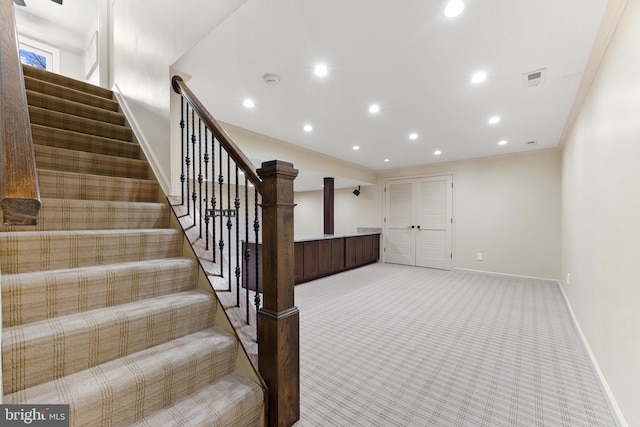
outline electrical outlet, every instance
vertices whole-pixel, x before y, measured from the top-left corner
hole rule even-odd
[[[483,259],[483,254],[482,252],[478,252],[477,255],[477,259],[478,261],[482,261]]]
[[[566,282],[567,285],[570,285],[571,283],[571,274],[569,273],[567,273]]]

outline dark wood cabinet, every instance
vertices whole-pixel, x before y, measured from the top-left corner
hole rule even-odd
[[[303,241],[294,243],[294,282],[298,284],[378,261],[379,256],[380,240],[380,234],[366,234],[352,236]],[[243,277],[242,282],[244,288],[245,280],[249,280],[249,288],[254,290],[256,281],[255,277],[256,263],[254,256],[256,251],[255,244],[251,243],[247,245],[243,242],[243,251],[246,246],[251,250],[251,254],[247,270],[243,262]],[[258,278],[260,282],[261,262],[260,244],[258,245],[259,269]]]

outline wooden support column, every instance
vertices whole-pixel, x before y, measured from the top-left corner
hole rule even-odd
[[[264,163],[257,172],[262,181],[261,187],[262,201],[262,230],[263,305],[258,314],[259,369],[268,387],[267,425],[272,426],[292,426],[300,417],[299,326],[299,310],[294,304],[294,223],[293,182],[298,173],[291,163],[276,160]]]
[[[324,194],[324,234],[334,234],[334,178],[330,177],[325,177],[323,190]]]

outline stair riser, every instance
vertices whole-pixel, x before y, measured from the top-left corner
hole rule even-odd
[[[0,261],[3,274],[11,274],[111,264],[181,256],[182,247],[182,236],[175,230],[137,230],[129,232],[80,232],[74,231],[66,232],[4,233],[0,234]]]
[[[89,106],[76,102],[28,90],[27,95],[28,105],[46,109],[84,118],[101,121],[117,125],[125,126],[125,117],[120,113]]]
[[[40,192],[41,197],[66,199],[123,201],[140,202],[157,202],[159,188],[157,182],[153,181],[109,177],[42,170],[38,170]]]
[[[58,85],[108,99],[113,99],[113,93],[109,90],[84,82],[72,79],[61,75],[40,70],[34,67],[27,66],[23,66],[23,76],[28,77],[35,78],[46,82]]]
[[[131,129],[121,126],[106,123],[94,120],[82,118],[75,116],[54,111],[42,109],[38,107],[29,106],[30,118],[32,124],[47,126],[80,133],[131,142],[133,136]]]
[[[58,148],[39,145],[35,145],[36,163],[38,168],[68,172],[92,174],[96,175],[113,176],[138,179],[148,179],[149,175],[147,163],[141,160],[130,159]]]
[[[25,76],[25,85],[26,89],[46,95],[52,96],[84,104],[85,105],[99,108],[110,111],[117,112],[119,111],[119,107],[117,101],[68,88],[48,82]]]
[[[100,268],[93,267],[78,269],[8,275],[2,275],[2,315],[4,327],[10,327],[72,314],[124,304],[143,299],[194,289],[197,281],[197,265],[194,260],[186,258],[174,258],[176,259],[159,260],[111,265]]]
[[[4,404],[28,402],[71,403],[70,425],[81,426],[104,425],[106,419],[112,427],[129,425],[230,373],[234,369],[237,355],[237,343],[233,337],[215,328],[216,335],[203,331],[175,341],[107,363],[98,367],[69,376],[52,383],[48,383],[5,396]]]
[[[89,201],[65,199],[43,199],[38,218],[39,223],[34,226],[14,226],[0,225],[0,232],[46,231],[71,230],[96,230],[168,228],[170,223],[170,211],[166,205],[158,203],[113,202],[103,201]]]
[[[192,291],[181,294],[175,294],[56,319],[3,329],[3,380],[5,392],[10,393],[60,378],[172,340],[213,326],[215,317],[215,296],[203,291]],[[30,366],[26,371],[21,366]],[[51,353],[42,349],[52,349]]]
[[[34,144],[42,145],[66,149],[71,149],[75,150],[135,159],[140,159],[140,149],[139,145],[133,143],[94,136],[38,125],[32,124],[31,128]]]

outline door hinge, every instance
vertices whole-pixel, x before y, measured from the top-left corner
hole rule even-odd
[[[384,190],[385,194],[387,190],[385,186]]]
[[[387,223],[386,222],[386,218],[384,218],[383,222]]]
[[[453,223],[453,219],[452,217],[450,222],[451,222],[452,225]]]
[[[450,253],[450,257],[452,260],[452,253]]]

